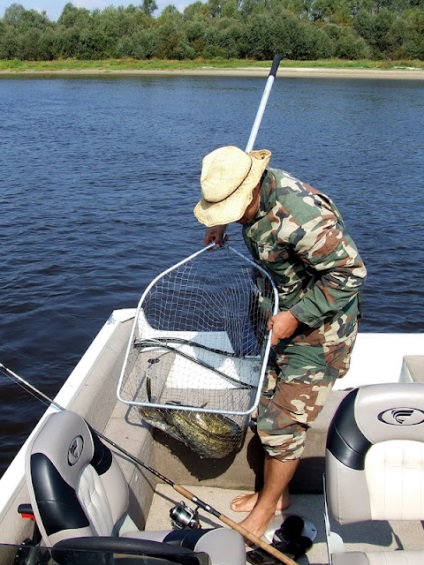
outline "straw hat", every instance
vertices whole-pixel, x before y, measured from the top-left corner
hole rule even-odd
[[[248,153],[234,146],[226,146],[217,149],[205,156],[202,163],[201,179],[202,198],[194,209],[194,214],[199,221],[208,227],[225,224],[239,220],[243,216],[245,211],[252,199],[253,190],[257,185],[270,160],[271,152],[267,150],[252,151]]]

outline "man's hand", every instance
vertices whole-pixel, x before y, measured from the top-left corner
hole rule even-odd
[[[277,314],[273,316],[268,320],[267,327],[268,331],[272,329],[272,335],[271,344],[274,346],[278,344],[279,340],[284,339],[290,338],[299,326],[299,322],[295,316],[289,311],[285,311]]]
[[[206,246],[214,242],[219,248],[223,242],[223,238],[227,225],[219,225],[208,228],[205,234],[204,241],[204,245]]]

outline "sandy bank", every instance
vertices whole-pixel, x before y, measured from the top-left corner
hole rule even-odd
[[[28,70],[24,71],[6,70],[0,71],[0,76],[52,76],[105,75],[109,76],[120,75],[157,75],[180,76],[244,76],[267,77],[269,69],[255,67],[247,68],[219,69],[204,67],[205,68],[178,70],[149,70],[143,69],[129,70],[91,69],[68,69],[49,71]],[[424,80],[424,70],[413,68],[407,68],[386,70],[374,69],[335,69],[313,68],[288,68],[280,67],[277,78],[291,77],[300,78],[334,78],[375,79]]]

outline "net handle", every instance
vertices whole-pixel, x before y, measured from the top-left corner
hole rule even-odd
[[[245,151],[248,154],[253,148],[260,125],[262,120],[269,96],[282,56],[281,54],[275,54],[273,61],[267,80],[265,87],[258,110],[255,119]]]

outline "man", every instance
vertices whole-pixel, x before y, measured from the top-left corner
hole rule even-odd
[[[201,178],[202,198],[194,210],[195,217],[208,228],[203,242],[221,244],[227,223],[236,222],[242,224],[245,243],[254,259],[270,273],[279,290],[279,313],[269,319],[268,329],[272,329],[272,353],[268,362],[267,374],[258,410],[257,431],[265,450],[264,483],[261,492],[237,496],[231,504],[232,510],[250,513],[241,523],[247,529],[261,538],[277,511],[290,505],[288,486],[298,465],[304,446],[306,432],[321,410],[336,379],[347,372],[356,335],[360,310],[360,292],[366,276],[366,270],[354,242],[346,231],[341,215],[330,198],[282,170],[267,167],[272,153],[266,150],[253,151],[248,154],[233,146],[218,148],[203,159]]]

